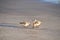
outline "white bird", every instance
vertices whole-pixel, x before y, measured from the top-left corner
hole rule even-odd
[[[30,22],[25,22],[27,21],[23,22],[20,22],[20,25],[21,23],[24,27],[28,27],[30,24]]]
[[[33,23],[33,29],[35,27],[39,27],[40,26],[42,22],[35,19]]]

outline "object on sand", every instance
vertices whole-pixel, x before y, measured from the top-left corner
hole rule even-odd
[[[20,22],[20,25],[21,23],[24,27],[28,27],[30,24],[30,22]]]
[[[35,19],[33,22],[33,28],[38,27],[40,26],[42,22],[38,20]]]

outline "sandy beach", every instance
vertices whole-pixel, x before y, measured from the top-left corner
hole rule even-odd
[[[42,2],[39,0],[0,0],[0,40],[60,40],[60,4],[56,4],[48,3],[49,2],[45,3],[47,2]],[[31,25],[27,28],[25,28],[19,24],[19,22],[24,21],[28,21],[32,23],[34,19],[37,19],[42,21],[42,24],[38,27],[40,28],[37,28],[33,29]]]

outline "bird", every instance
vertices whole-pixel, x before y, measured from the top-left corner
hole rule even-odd
[[[42,22],[38,20],[35,19],[33,22],[33,28],[38,27],[40,26]]]
[[[30,24],[30,22],[24,21],[25,22],[20,22],[20,25],[21,23],[24,27],[28,27]]]

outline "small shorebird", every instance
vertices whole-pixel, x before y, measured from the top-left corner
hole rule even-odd
[[[42,22],[38,20],[35,19],[33,23],[33,28],[38,27],[40,26]]]
[[[20,25],[21,23],[24,27],[28,27],[30,24],[30,22],[25,22],[27,21],[23,22],[20,22]]]

